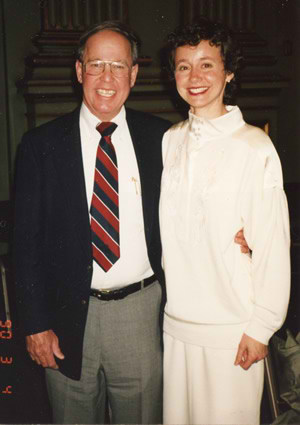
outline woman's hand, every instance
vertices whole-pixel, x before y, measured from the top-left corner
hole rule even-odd
[[[242,253],[249,253],[251,252],[248,245],[246,240],[244,237],[244,232],[242,228],[240,231],[239,230],[235,236],[235,240],[234,238],[235,243],[239,244]]]
[[[249,369],[252,364],[257,362],[265,358],[268,354],[268,347],[260,342],[256,340],[245,334],[243,334],[242,338],[239,345],[237,354],[234,365],[239,365],[245,370]]]

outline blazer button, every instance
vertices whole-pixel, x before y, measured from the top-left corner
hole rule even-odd
[[[82,301],[81,299],[81,304],[84,305],[88,302],[84,299]]]

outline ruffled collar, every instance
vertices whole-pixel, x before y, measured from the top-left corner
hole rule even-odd
[[[195,141],[199,143],[200,145],[211,139],[217,138],[233,132],[245,124],[242,114],[238,106],[233,106],[227,105],[226,108],[228,112],[220,117],[210,120],[200,117],[195,116],[190,110],[189,113],[189,133]]]

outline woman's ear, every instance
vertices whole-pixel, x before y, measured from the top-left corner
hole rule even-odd
[[[234,77],[234,73],[229,73],[228,75],[227,73],[226,79],[226,83],[230,83],[231,81]]]

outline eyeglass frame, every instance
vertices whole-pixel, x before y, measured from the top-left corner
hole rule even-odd
[[[105,66],[108,64],[110,67],[110,71],[112,74],[113,75],[119,77],[119,78],[126,77],[128,76],[130,71],[132,68],[132,66],[130,66],[126,63],[121,61],[106,61],[98,59],[94,59],[96,60],[91,60],[85,63],[84,63],[81,61],[80,61],[84,70],[88,75],[97,76],[102,75],[105,71]],[[96,74],[92,74],[86,71],[86,67],[88,63],[92,63],[92,62],[105,64],[102,70],[102,71]],[[113,64],[120,64],[124,66],[128,69],[128,74],[120,75],[116,75],[112,69],[111,65]]]

